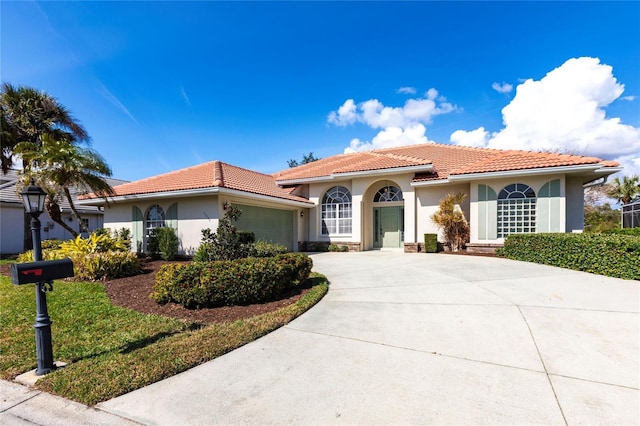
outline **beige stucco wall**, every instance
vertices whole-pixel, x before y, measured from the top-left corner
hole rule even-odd
[[[112,229],[129,228],[133,233],[132,212],[132,206],[139,207],[144,217],[150,207],[156,204],[160,205],[166,213],[173,203],[177,203],[178,221],[177,235],[180,241],[179,254],[192,256],[200,244],[202,229],[208,228],[215,231],[218,226],[220,216],[224,214],[223,207],[225,203],[234,204],[239,204],[287,210],[293,211],[293,235],[291,247],[297,248],[297,243],[306,232],[305,221],[310,216],[305,208],[257,199],[249,196],[222,194],[218,195],[211,194],[201,196],[168,198],[159,200],[149,199],[133,200],[125,202],[110,203],[104,210],[105,226]]]
[[[217,229],[218,223],[218,197],[214,195],[203,197],[194,197],[176,198],[161,200],[146,199],[124,202],[110,203],[110,206],[105,207],[104,214],[105,227],[116,229],[126,228],[133,232],[132,207],[135,206],[139,208],[144,217],[150,207],[157,204],[161,206],[166,213],[170,205],[178,202],[178,225],[177,234],[180,241],[179,253],[185,255],[192,255],[199,245],[201,238],[201,230],[205,228]]]
[[[416,187],[416,196],[417,200],[416,211],[416,219],[417,225],[416,230],[417,234],[416,236],[417,242],[424,242],[424,233],[435,233],[439,235],[439,241],[443,241],[442,232],[431,219],[431,216],[438,210],[439,206],[440,200],[450,193],[454,193],[461,192],[467,194],[467,197],[461,206],[461,208],[466,218],[470,221],[470,208],[469,183],[458,184],[434,185],[422,187]]]
[[[391,205],[404,205],[405,217],[405,242],[415,242],[416,224],[414,218],[414,214],[416,202],[414,189],[410,184],[415,173],[405,173],[396,175],[382,176],[365,176],[348,179],[309,184],[308,192],[310,201],[314,202],[315,207],[309,211],[309,241],[330,241],[335,243],[346,242],[356,242],[361,243],[361,248],[367,250],[373,248],[373,197],[380,188],[391,185],[399,187],[403,193],[404,202],[387,204]],[[348,235],[322,235],[320,204],[325,193],[334,186],[345,186],[352,194],[352,233]]]

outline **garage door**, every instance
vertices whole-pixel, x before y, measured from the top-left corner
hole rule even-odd
[[[255,233],[256,241],[264,241],[277,244],[282,244],[292,251],[293,249],[293,211],[268,208],[236,204],[235,206],[243,212],[236,224],[237,229],[245,231],[251,231]]]

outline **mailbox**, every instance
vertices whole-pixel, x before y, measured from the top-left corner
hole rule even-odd
[[[39,261],[27,263],[11,264],[12,284],[26,284],[40,282],[48,282],[57,279],[72,277],[74,273],[72,260],[68,258],[63,259],[44,261]]]

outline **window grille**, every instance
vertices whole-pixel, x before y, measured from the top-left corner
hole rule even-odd
[[[509,185],[503,188],[498,197],[497,206],[497,234],[498,238],[504,238],[510,234],[536,233],[536,195],[533,189],[527,185],[518,183]]]
[[[402,192],[398,187],[394,186],[386,186],[377,191],[374,197],[374,202],[386,202],[403,201],[403,196]]]

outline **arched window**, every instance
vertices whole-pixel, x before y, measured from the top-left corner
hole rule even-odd
[[[394,186],[385,186],[376,193],[374,197],[374,202],[389,202],[402,201],[403,197],[402,191],[398,187]]]
[[[517,183],[508,185],[499,192],[497,203],[497,238],[504,238],[510,234],[527,233],[536,233],[536,195],[534,190],[530,186],[523,184]]]
[[[321,210],[322,230],[322,235],[332,235],[351,234],[352,230],[352,200],[350,192],[347,188],[340,186],[336,186],[329,189],[325,194],[322,200]]]
[[[149,236],[152,229],[163,227],[165,226],[165,214],[163,209],[158,205],[152,205],[148,210],[145,219],[145,223],[146,235]]]

